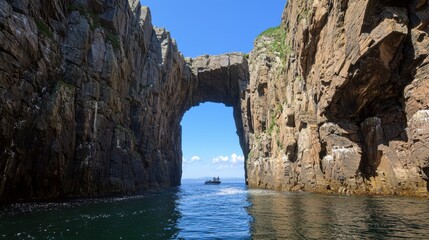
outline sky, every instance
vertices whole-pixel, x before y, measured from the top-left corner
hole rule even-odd
[[[147,0],[141,0],[142,5],[150,7],[153,25],[159,27],[165,27],[176,40],[179,49],[185,57],[194,57],[206,54],[215,55],[231,52],[242,52],[247,53],[252,50],[254,39],[262,32],[268,28],[278,26],[281,21],[281,17],[286,1],[281,0]],[[222,104],[205,103],[189,110],[182,119],[182,125],[183,179],[220,177],[221,178],[244,178],[244,158],[237,135],[231,107],[226,107]]]
[[[229,178],[244,178],[244,159],[242,151],[240,147],[232,111],[232,107],[226,107],[222,104],[212,103],[205,103],[197,107],[192,108],[185,114],[182,120],[182,130],[183,174],[182,178],[197,178],[201,177],[206,178],[212,177]]]

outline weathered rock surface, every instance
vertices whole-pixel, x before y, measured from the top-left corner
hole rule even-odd
[[[93,0],[32,1],[2,0],[0,4],[0,129],[0,201],[13,201],[84,196],[104,196],[110,194],[132,193],[150,188],[180,185],[182,163],[180,122],[183,115],[190,107],[205,101],[215,101],[234,106],[238,129],[242,133],[239,95],[242,87],[247,85],[248,74],[247,62],[241,53],[185,60],[167,31],[153,28],[149,9],[140,5],[140,1],[124,0],[105,1]]]
[[[181,118],[190,107],[206,101],[223,103],[234,108],[234,116],[241,145],[246,158],[246,179],[249,186],[287,190],[302,190],[318,192],[338,192],[352,194],[394,194],[427,196],[429,175],[429,80],[429,6],[426,0],[400,1],[340,0],[288,1],[280,28],[258,38],[247,62],[243,54],[234,53],[185,59],[178,50],[176,43],[165,29],[153,28],[150,11],[135,0],[62,0],[56,1],[0,0],[0,161],[0,202],[133,193],[147,189],[179,185],[181,176]]]
[[[255,48],[249,56],[250,83],[242,105],[244,123],[249,141],[250,152],[246,163],[247,181],[250,186],[290,190],[301,190],[321,192],[338,192],[356,194],[379,194],[428,195],[427,184],[429,169],[428,101],[429,55],[428,19],[429,7],[426,1],[383,1],[325,0],[303,1],[290,0],[284,12],[281,29],[286,35],[284,42],[274,42],[273,37],[262,36],[255,41]],[[287,56],[273,50],[273,44],[283,45]]]

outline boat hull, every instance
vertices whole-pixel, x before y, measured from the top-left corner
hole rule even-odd
[[[218,185],[222,182],[220,181],[206,181],[205,184],[208,185]]]

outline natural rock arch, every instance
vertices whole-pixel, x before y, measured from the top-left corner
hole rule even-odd
[[[204,102],[209,102],[222,103],[233,108],[233,114],[240,142],[240,144],[244,154],[246,155],[248,151],[248,144],[245,136],[245,132],[243,127],[241,101],[243,100],[249,79],[249,73],[247,60],[242,53],[231,53],[217,56],[211,56],[207,55],[195,58],[190,60],[192,70],[197,80],[197,83],[191,96],[192,100],[192,107]]]
[[[223,103],[234,108],[234,116],[241,145],[247,153],[247,141],[244,135],[240,109],[240,98],[245,90],[249,78],[247,60],[239,53],[185,59],[179,51],[175,41],[165,29],[152,27],[150,9],[140,6],[139,1],[115,0],[113,5],[110,1],[103,3],[96,1],[72,1],[66,0],[47,2],[36,0],[20,5],[9,1],[1,3],[2,37],[0,65],[0,202],[24,201],[28,200],[133,193],[152,188],[180,185],[182,163],[180,123],[184,113],[193,106],[208,101]],[[23,19],[17,22],[13,19]]]
[[[283,15],[281,27],[270,30],[256,39],[255,48],[249,55],[249,67],[243,55],[238,53],[185,59],[167,30],[152,27],[150,11],[136,0],[66,0],[50,1],[35,0],[31,1],[0,1],[0,167],[0,202],[131,193],[151,188],[179,185],[181,177],[181,118],[188,109],[205,101],[219,102],[233,107],[237,131],[246,161],[246,181],[252,187],[329,192],[366,193],[403,194],[427,196],[429,123],[428,82],[428,45],[429,6],[426,0],[412,1],[413,5],[407,8],[397,1],[337,1],[332,4],[325,2],[289,1]],[[368,166],[369,174],[363,178],[360,174]],[[383,133],[388,137],[380,141],[376,139]]]
[[[241,103],[246,91],[249,79],[248,62],[242,53],[231,53],[227,54],[213,56],[206,55],[191,59],[191,58],[186,59],[191,69],[193,77],[190,94],[184,96],[187,104],[179,114],[178,120],[181,120],[186,111],[193,107],[205,102],[220,103],[233,108],[233,115],[241,147],[244,155],[247,156],[248,150],[248,142],[243,124]],[[180,159],[182,159],[180,150]]]

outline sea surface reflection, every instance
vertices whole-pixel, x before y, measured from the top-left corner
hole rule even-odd
[[[248,210],[254,220],[252,224],[252,235],[254,239],[395,239],[399,238],[426,239],[429,233],[429,201],[425,199],[397,197],[351,196],[326,195],[303,193],[285,193],[263,190],[249,190],[249,198],[253,205]]]
[[[183,181],[183,186],[165,191],[124,198],[82,199],[65,202],[49,203],[17,204],[0,207],[0,239],[395,239],[399,238],[426,239],[429,234],[429,201],[425,199],[398,197],[383,197],[324,195],[301,193],[288,193],[247,188],[242,181],[223,181],[221,185],[209,186],[195,180],[193,181]]]

